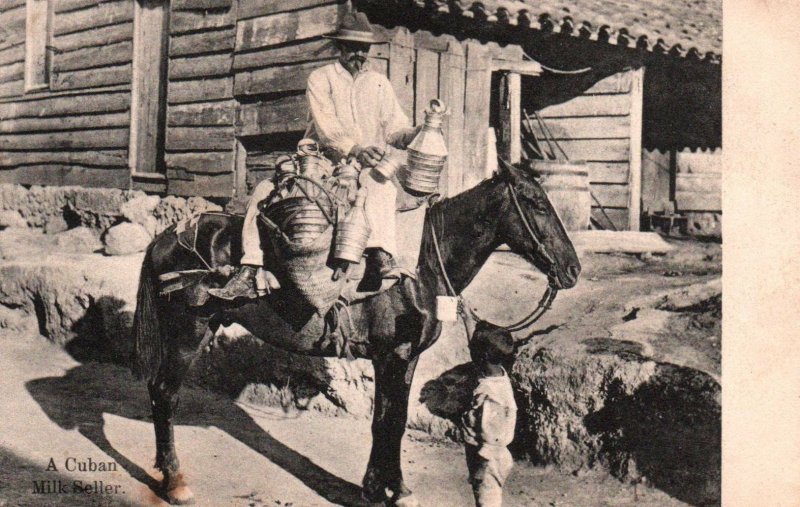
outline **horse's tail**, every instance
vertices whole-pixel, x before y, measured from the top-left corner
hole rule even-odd
[[[156,288],[154,279],[155,275],[152,259],[152,244],[148,248],[142,265],[137,296],[137,301],[133,323],[133,330],[134,344],[131,365],[133,373],[140,379],[153,380],[159,372],[163,357],[163,346],[158,313]]]

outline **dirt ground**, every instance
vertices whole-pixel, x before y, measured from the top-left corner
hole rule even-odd
[[[152,468],[155,447],[145,387],[120,366],[98,362],[80,363],[41,336],[18,336],[0,329],[0,415],[0,505],[164,505],[152,491],[159,474]],[[369,454],[369,420],[324,417],[307,411],[290,415],[277,410],[242,404],[200,389],[185,388],[177,416],[176,440],[184,471],[200,506],[276,506],[359,505],[358,488]],[[559,296],[561,302],[542,322],[542,327],[571,320],[570,327],[556,332],[582,332],[590,327],[607,329],[620,324],[620,312],[632,312],[632,321],[645,304],[631,306],[631,302],[664,291],[714,279],[720,274],[721,245],[688,241],[674,241],[679,250],[666,256],[585,255],[583,280],[574,290]],[[506,487],[507,506],[670,506],[687,505],[653,487],[623,483],[603,473],[568,474],[518,461]],[[410,431],[404,442],[406,480],[424,506],[453,506],[472,505],[462,449],[454,444],[431,441],[426,434]],[[719,315],[698,311],[695,318],[658,347],[658,352],[719,377]],[[116,470],[88,472],[66,469],[90,460],[95,463],[114,463]],[[36,481],[49,481],[57,490],[60,480],[66,493],[34,494]],[[116,494],[76,492],[74,480],[84,487],[116,489]],[[504,322],[508,309],[488,308],[489,316]]]

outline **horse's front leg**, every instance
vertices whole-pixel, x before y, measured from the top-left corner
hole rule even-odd
[[[401,461],[401,445],[406,426],[410,386],[417,360],[409,361],[400,354],[392,352],[373,359],[375,374],[375,400],[372,427],[372,448],[366,473],[363,482],[364,495],[367,500],[380,503],[386,499],[386,490],[390,491],[393,505],[409,507],[419,505],[410,489],[404,483]]]

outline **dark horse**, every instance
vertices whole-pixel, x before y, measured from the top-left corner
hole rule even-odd
[[[406,426],[410,385],[419,355],[436,341],[442,329],[434,314],[436,295],[446,295],[448,290],[441,266],[458,294],[471,282],[492,252],[503,243],[548,276],[551,286],[558,289],[574,287],[580,272],[580,264],[572,244],[543,189],[530,173],[510,166],[471,190],[437,203],[427,211],[418,266],[418,280],[406,278],[388,291],[350,306],[354,331],[350,339],[354,356],[372,359],[375,372],[375,400],[372,427],[372,448],[363,483],[363,496],[370,502],[412,503],[411,491],[405,486],[401,466],[401,442]],[[158,275],[169,272],[205,268],[199,256],[180,246],[172,229],[158,236],[148,248],[142,268],[134,322],[135,347],[133,369],[148,382],[157,444],[156,467],[163,471],[163,489],[171,503],[189,503],[193,495],[181,476],[174,442],[172,418],[182,380],[189,367],[219,327],[236,321],[258,338],[291,352],[313,355],[328,355],[318,344],[326,329],[324,319],[292,298],[290,289],[282,289],[264,298],[233,304],[212,301],[200,307],[193,306],[180,294],[167,298],[157,296]],[[213,215],[202,221],[195,250],[213,267],[235,264],[240,254],[241,217]],[[437,242],[442,262],[436,257]]]

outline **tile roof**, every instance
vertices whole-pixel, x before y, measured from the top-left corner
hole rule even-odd
[[[668,53],[677,56],[708,60],[715,63],[719,61],[722,49],[722,0],[485,0],[481,1],[463,0],[409,0],[408,3],[442,14],[457,15],[493,23],[523,26],[542,31],[566,34],[654,52]],[[397,0],[366,0],[374,4],[392,3],[397,4]]]

